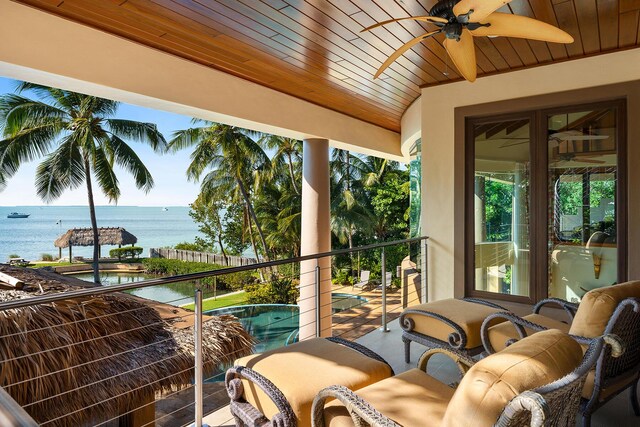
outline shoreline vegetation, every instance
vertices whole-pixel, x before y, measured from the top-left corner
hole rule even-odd
[[[96,234],[101,220],[96,215],[92,192],[100,191],[115,203],[121,194],[114,165],[132,175],[137,186],[146,192],[153,188],[153,178],[132,144],[147,144],[155,153],[167,155],[189,149],[191,161],[185,172],[185,179],[199,183],[201,192],[191,205],[189,214],[194,220],[201,235],[175,247],[197,251],[218,253],[226,259],[229,255],[241,255],[251,248],[258,258],[266,261],[300,256],[302,157],[302,141],[202,120],[194,119],[190,128],[175,131],[166,137],[159,132],[156,124],[137,122],[117,116],[118,102],[29,83],[20,82],[15,93],[0,95],[0,191],[11,184],[10,179],[22,164],[36,160],[40,161],[36,173],[36,190],[44,202],[55,201],[64,191],[85,185],[92,228]],[[397,162],[353,153],[339,149],[331,149],[330,157],[331,227],[333,248],[351,248],[376,242],[409,238],[409,172]],[[203,279],[199,285],[235,291],[252,287],[267,300],[291,300],[290,288],[295,285],[295,266],[275,271],[228,275],[215,279]],[[374,280],[380,272],[380,251],[369,251],[358,256],[340,256],[333,259],[334,279],[343,282],[353,281],[361,270],[369,270]],[[150,274],[173,275],[224,267],[171,260],[154,259],[141,260]],[[392,271],[408,253],[407,247],[386,249],[387,271]],[[94,281],[99,284],[98,257],[98,238],[94,236],[93,262]],[[277,282],[282,289],[269,288],[268,284]]]

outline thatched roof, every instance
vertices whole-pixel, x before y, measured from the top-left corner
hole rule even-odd
[[[53,242],[56,248],[65,248],[70,246],[93,246],[93,228],[75,228],[69,230]],[[137,237],[128,232],[122,227],[110,227],[106,228],[99,228],[99,245],[128,245],[137,243]]]
[[[0,385],[39,423],[51,422],[47,426],[93,425],[125,413],[147,402],[149,398],[178,390],[192,384],[194,357],[193,330],[189,328],[177,328],[141,299],[119,293],[59,302],[0,312]],[[234,359],[251,352],[252,340],[234,316],[212,316],[204,323],[204,343],[205,372],[209,375],[222,364],[231,364]],[[22,290],[0,290],[0,301],[28,298],[39,292],[41,285],[45,293],[60,292],[76,289],[39,272],[0,264],[0,271],[21,279],[25,284]]]

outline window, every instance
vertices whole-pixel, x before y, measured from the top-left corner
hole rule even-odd
[[[578,301],[588,290],[624,280],[625,270],[624,234],[626,230],[624,196],[624,169],[618,159],[624,152],[623,101],[573,108],[535,111],[499,117],[467,119],[466,128],[467,168],[465,221],[466,233],[466,295],[530,302],[549,296]]]

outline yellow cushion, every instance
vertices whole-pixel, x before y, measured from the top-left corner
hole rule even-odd
[[[619,303],[623,300],[630,297],[635,297],[640,298],[640,281],[633,281],[607,287],[595,289],[590,291],[583,297],[570,329],[570,333],[574,335],[583,336],[591,338],[597,337],[603,334],[608,322]]]
[[[503,350],[506,346],[506,342],[511,339],[519,339],[519,336],[514,326],[511,322],[505,322],[490,328],[488,332],[488,338],[495,352]],[[529,321],[543,326],[548,329],[557,329],[567,333],[570,327],[569,325],[560,321],[538,314],[531,314],[523,317],[523,318]],[[528,328],[525,328],[527,335],[531,335],[537,331]]]
[[[448,406],[443,419],[443,426],[452,427],[476,427],[493,426],[509,401],[522,392],[536,388],[561,378],[579,366],[583,358],[582,349],[571,337],[560,331],[554,329],[533,334],[507,348],[476,363],[463,378]]]
[[[447,299],[409,307],[409,309],[414,309],[428,311],[446,317],[460,326],[467,336],[467,340],[466,349],[471,349],[482,345],[480,333],[481,325],[485,318],[492,314],[503,310],[492,308],[484,305],[456,299]],[[415,322],[414,331],[443,341],[448,342],[448,336],[456,330],[441,321],[434,318],[416,314],[409,314],[405,317],[412,319]],[[494,323],[499,323],[503,320],[498,320]]]
[[[249,356],[236,360],[235,365],[248,367],[258,372],[276,385],[286,397],[293,409],[298,420],[298,427],[311,426],[311,406],[314,398],[321,389],[334,384],[342,385],[355,390],[389,377],[392,373],[388,365],[365,356],[354,350],[342,345],[336,344],[321,338],[304,341],[266,353]],[[245,399],[257,408],[270,419],[278,412],[272,401],[254,383],[243,381]]]
[[[448,402],[454,394],[454,390],[418,369],[413,369],[356,391],[356,393],[377,410],[397,423],[405,427],[434,427],[441,424]],[[325,427],[352,427],[353,423],[346,408],[338,400],[334,400],[325,406]]]
[[[617,392],[628,387],[638,377],[635,375],[630,375],[617,378],[606,386],[600,389],[600,393],[598,399],[600,401],[604,401]],[[582,397],[586,399],[590,399],[593,392],[595,376],[595,371],[593,370],[589,372],[589,373],[582,391]]]

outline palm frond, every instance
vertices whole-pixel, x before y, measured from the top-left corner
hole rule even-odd
[[[113,135],[123,139],[128,139],[149,144],[156,152],[166,152],[168,144],[163,135],[158,130],[157,125],[151,123],[147,123],[130,120],[120,119],[104,119]]]
[[[119,183],[114,171],[112,164],[110,164],[104,151],[101,147],[97,147],[94,153],[93,162],[94,174],[98,183],[104,195],[106,195],[110,202],[117,201],[120,195]]]
[[[58,198],[67,189],[72,189],[76,188],[84,182],[85,177],[85,173],[83,161],[80,151],[72,138],[66,137],[63,141],[59,148],[49,155],[43,162],[39,164],[36,170],[36,193],[46,202],[50,202]]]
[[[154,185],[154,181],[150,172],[136,153],[126,142],[114,135],[110,139],[110,143],[104,145],[112,148],[115,162],[133,175],[137,188],[141,189],[146,192],[150,191]]]

